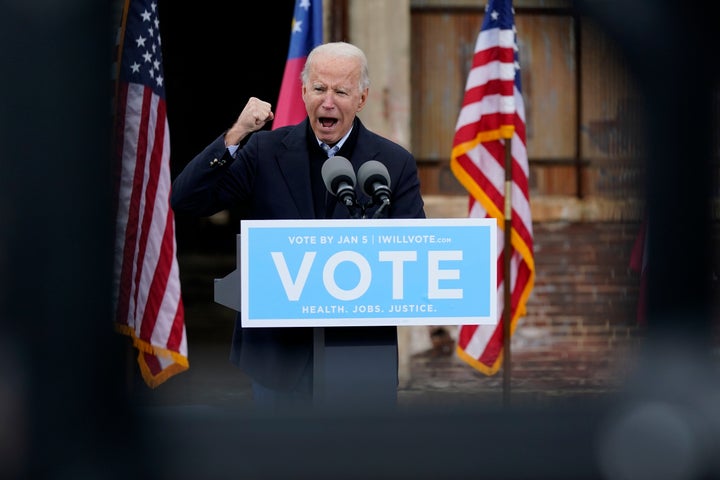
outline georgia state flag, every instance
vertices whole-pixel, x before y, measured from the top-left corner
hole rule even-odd
[[[305,118],[306,112],[301,93],[302,86],[300,76],[308,54],[316,46],[322,43],[323,36],[322,19],[322,0],[296,0],[291,27],[291,35],[289,49],[272,128],[275,129],[283,126],[297,124]]]

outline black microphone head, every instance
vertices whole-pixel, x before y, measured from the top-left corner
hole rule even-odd
[[[337,195],[338,188],[344,183],[354,188],[356,181],[356,176],[350,161],[344,157],[338,156],[334,156],[327,159],[323,164],[321,170],[321,174],[326,187],[333,195]]]
[[[389,188],[391,183],[389,173],[385,165],[379,161],[373,160],[369,160],[359,167],[357,177],[363,191],[367,196],[372,197],[376,191],[376,184],[379,184]]]

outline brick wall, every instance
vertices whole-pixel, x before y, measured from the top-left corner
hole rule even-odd
[[[513,383],[533,382],[536,388],[543,380],[555,385],[560,374],[563,382],[579,389],[613,384],[621,378],[629,350],[639,337],[636,315],[640,276],[629,268],[631,250],[639,228],[639,222],[550,222],[534,224],[534,239],[536,270],[535,285],[527,305],[527,315],[519,320],[511,342]]]
[[[629,268],[631,251],[640,227],[638,208],[627,202],[603,203],[598,201],[584,202],[574,200],[559,202],[549,197],[533,203],[534,256],[536,267],[535,285],[527,304],[527,315],[519,319],[511,343],[511,373],[513,389],[543,390],[557,390],[560,385],[563,390],[596,391],[617,386],[630,366],[628,362],[640,337],[636,315],[640,275]],[[431,196],[425,196],[427,217],[434,218],[466,216],[467,196]],[[426,347],[428,342],[420,343],[424,331],[414,335],[413,354]],[[501,369],[495,377],[503,376]]]

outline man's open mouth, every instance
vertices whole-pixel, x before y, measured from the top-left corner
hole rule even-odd
[[[338,120],[336,118],[320,117],[319,120],[322,126],[326,128],[332,127],[336,124]]]

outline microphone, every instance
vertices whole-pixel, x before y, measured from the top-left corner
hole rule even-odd
[[[356,205],[356,196],[354,188],[356,181],[356,177],[352,165],[349,160],[344,157],[338,156],[334,156],[327,159],[323,164],[321,170],[321,174],[325,185],[328,191],[335,196],[347,207],[353,212]]]
[[[390,205],[390,179],[388,171],[384,164],[375,160],[369,160],[358,168],[358,179],[363,191],[367,196],[372,198],[374,202],[380,204],[384,207]]]

